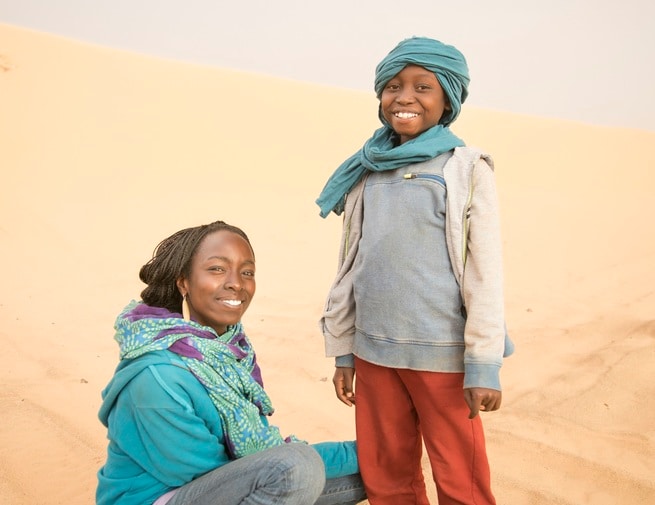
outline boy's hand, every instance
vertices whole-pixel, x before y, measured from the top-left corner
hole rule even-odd
[[[339,400],[350,407],[355,403],[355,398],[353,390],[353,386],[355,373],[355,369],[348,367],[336,367],[333,378],[333,382],[336,394]]]
[[[464,394],[465,400],[470,410],[469,419],[473,419],[481,411],[489,412],[497,410],[500,408],[502,397],[502,392],[493,389],[483,388],[469,388],[464,390]]]

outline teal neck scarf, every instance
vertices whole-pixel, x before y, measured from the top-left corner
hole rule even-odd
[[[191,321],[184,321],[180,316],[163,309],[132,301],[117,318],[115,325],[116,333],[115,338],[119,344],[121,359],[133,359],[149,352],[167,349],[178,354],[189,369],[205,387],[220,416],[224,426],[226,447],[233,458],[237,458],[285,443],[277,427],[271,426],[261,420],[261,415],[271,415],[274,411],[270,400],[264,389],[252,346],[240,323],[230,327],[225,334],[218,336],[213,329]]]
[[[338,216],[343,211],[346,194],[354,187],[367,171],[378,171],[393,170],[411,164],[428,160],[465,144],[446,127],[442,125],[436,125],[415,138],[400,145],[396,145],[396,135],[391,128],[385,126],[377,130],[361,149],[341,164],[328,180],[322,192],[316,202],[320,208],[320,214],[324,219],[333,210]]]
[[[461,109],[461,105],[468,96],[469,75],[465,58],[455,47],[444,44],[436,40],[422,37],[413,37],[400,42],[376,67],[375,90],[379,99],[385,85],[407,65],[413,64],[421,66],[434,73],[448,98],[452,110],[442,118],[441,123],[425,131],[417,137],[398,146],[397,136],[384,120],[380,111],[379,116],[384,126],[376,131],[363,147],[340,165],[328,180],[316,202],[320,208],[320,215],[325,218],[331,211],[341,215],[346,195],[368,171],[380,171],[393,170],[409,164],[426,161],[452,149],[465,145],[463,141],[453,134],[448,127],[457,117]]]

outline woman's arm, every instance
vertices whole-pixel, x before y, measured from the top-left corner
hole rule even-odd
[[[131,380],[119,396],[112,421],[112,437],[125,453],[159,480],[172,487],[180,486],[230,461],[223,443],[223,432],[219,416],[205,389],[189,370],[172,364],[150,365]]]

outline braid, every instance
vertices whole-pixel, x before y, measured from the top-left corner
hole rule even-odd
[[[252,249],[248,236],[239,228],[228,224],[222,221],[216,221],[209,224],[180,230],[159,243],[155,249],[152,258],[139,270],[139,279],[148,286],[141,292],[141,298],[147,305],[165,308],[172,312],[181,313],[182,296],[177,287],[177,280],[181,277],[186,277],[190,275],[192,259],[203,239],[211,233],[224,230],[237,234],[245,239]]]

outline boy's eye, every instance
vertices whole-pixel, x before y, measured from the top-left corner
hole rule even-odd
[[[249,271],[244,271],[243,274],[244,276],[253,277],[255,276],[255,272],[253,271],[247,270]]]

